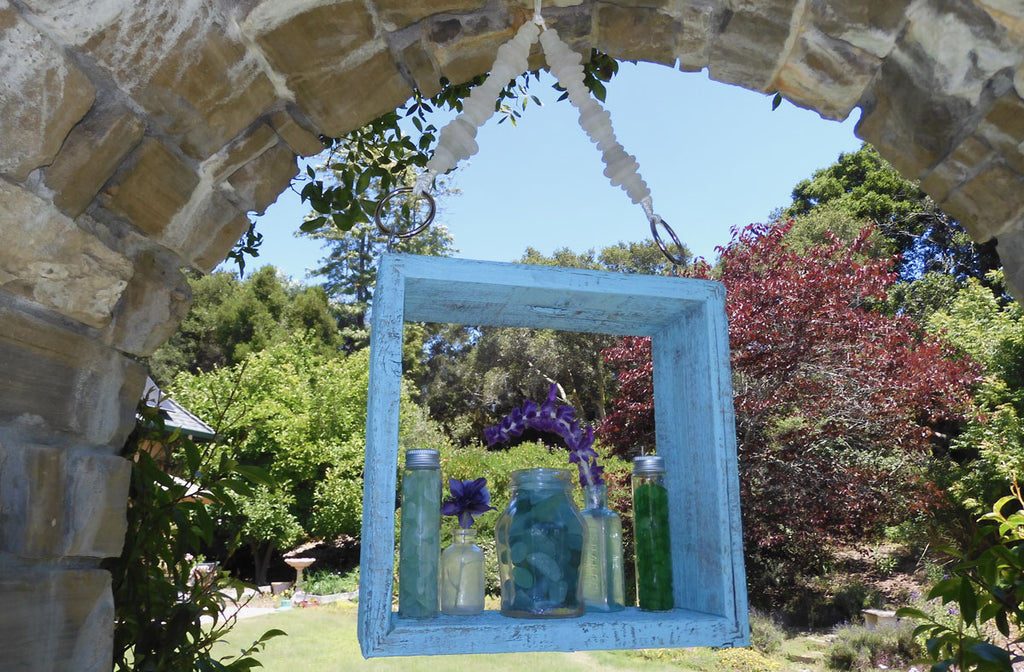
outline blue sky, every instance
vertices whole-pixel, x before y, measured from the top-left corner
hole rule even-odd
[[[640,173],[651,189],[654,207],[695,255],[714,260],[714,248],[730,241],[730,228],[768,219],[772,211],[789,203],[793,185],[833,162],[841,152],[857,151],[861,143],[853,134],[858,110],[842,123],[828,121],[786,102],[772,112],[771,97],[709,80],[706,73],[683,73],[660,65],[621,63],[619,74],[609,83],[606,104],[618,140],[640,163]],[[604,177],[600,154],[577,123],[576,111],[566,100],[558,103],[548,75],[530,89],[545,103],[543,107],[529,106],[516,127],[493,118],[478,133],[479,152],[459,166],[452,183],[462,193],[444,200],[437,220],[451,231],[460,257],[499,261],[517,260],[529,245],[547,254],[565,246],[577,252],[650,237],[644,211]],[[256,224],[265,239],[258,259],[247,262],[248,269],[273,264],[296,280],[303,280],[322,255],[317,243],[293,236],[308,209],[293,191],[287,189]]]

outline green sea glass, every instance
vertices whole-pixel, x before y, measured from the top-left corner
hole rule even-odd
[[[634,528],[636,551],[636,565],[638,606],[643,610],[656,611],[671,610],[674,606],[672,583],[672,572],[668,518],[668,492],[664,486],[654,483],[644,483],[634,487]]]
[[[409,469],[410,459],[407,452],[407,463],[402,482],[401,527],[399,542],[399,615],[406,618],[431,618],[439,613],[440,520],[441,486],[439,467],[416,465]]]

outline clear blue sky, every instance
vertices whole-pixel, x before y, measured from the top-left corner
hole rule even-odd
[[[609,83],[606,104],[618,140],[640,163],[640,173],[651,189],[654,207],[695,255],[714,260],[716,247],[728,243],[731,228],[769,219],[772,211],[789,203],[793,185],[861,145],[853,132],[858,110],[841,125],[785,102],[773,112],[770,97],[709,80],[705,73],[684,73],[658,65],[621,63],[619,74]],[[438,221],[450,229],[461,257],[499,261],[518,260],[528,245],[548,254],[563,246],[578,252],[649,237],[649,226],[641,208],[604,177],[600,154],[579,126],[575,109],[566,101],[558,102],[547,75],[530,88],[545,103],[543,107],[530,105],[516,127],[493,118],[478,133],[479,152],[457,168],[453,184],[463,193],[445,200]],[[249,269],[272,263],[296,280],[302,280],[322,255],[317,243],[293,236],[308,208],[288,189],[257,223],[265,238],[259,258],[246,263]]]

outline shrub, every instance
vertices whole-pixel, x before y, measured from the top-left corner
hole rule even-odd
[[[773,672],[780,668],[780,664],[755,650],[748,648],[734,648],[721,651],[718,656],[718,661],[724,670],[734,670],[738,672]]]
[[[870,629],[862,625],[848,625],[838,628],[835,632],[835,638],[826,652],[826,663],[830,669],[844,671],[863,671],[877,669],[883,665],[889,668],[896,668],[907,665],[921,654],[921,648],[914,635],[913,624],[902,623],[891,627],[878,627]]]
[[[314,595],[325,595],[352,592],[358,589],[359,583],[359,566],[345,573],[331,572],[326,570],[314,571],[305,575],[303,582],[303,588],[306,593]]]
[[[751,631],[750,640],[750,648],[769,657],[780,649],[785,636],[782,630],[771,617],[757,610],[752,609],[749,614]]]

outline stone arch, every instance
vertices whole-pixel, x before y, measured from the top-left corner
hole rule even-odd
[[[108,670],[112,613],[109,578],[98,566],[101,558],[119,553],[123,532],[128,465],[114,455],[130,428],[146,372],[137,361],[166,339],[185,313],[191,297],[180,268],[212,269],[247,226],[246,211],[262,211],[296,174],[296,158],[319,152],[318,134],[339,135],[402,103],[414,87],[432,95],[441,75],[458,82],[487,70],[499,45],[532,14],[533,0],[184,0],[175,4],[150,0],[0,0],[0,325],[0,590],[7,606],[0,617],[0,642],[18,670]],[[1024,10],[1016,0],[868,0],[545,0],[545,19],[577,50],[597,47],[621,59],[650,61],[685,70],[708,68],[713,79],[764,92],[774,91],[833,120],[862,108],[857,133],[963,223],[978,242],[996,236],[1011,284],[1024,289]]]

